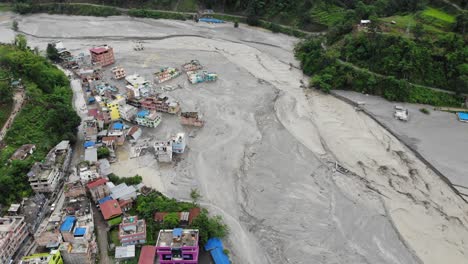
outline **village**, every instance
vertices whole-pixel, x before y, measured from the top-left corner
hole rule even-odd
[[[155,69],[154,79],[146,79],[137,73],[129,74],[115,61],[113,47],[106,45],[91,47],[88,56],[82,53],[74,55],[59,40],[49,44],[60,56],[60,65],[67,74],[71,82],[79,85],[85,102],[78,110],[84,113],[81,130],[83,134],[82,145],[73,149],[69,141],[62,141],[51,150],[44,161],[35,163],[27,175],[30,184],[36,195],[18,204],[12,204],[6,217],[0,218],[0,263],[57,264],[110,263],[100,257],[100,251],[108,252],[116,263],[166,264],[179,263],[213,263],[206,259],[199,262],[199,230],[190,228],[191,224],[200,214],[201,208],[197,206],[177,213],[178,219],[177,228],[160,230],[156,235],[156,245],[146,245],[149,230],[145,220],[136,215],[135,204],[137,197],[149,195],[156,190],[141,183],[130,185],[125,183],[115,184],[111,180],[117,178],[111,165],[119,162],[119,155],[124,151],[129,158],[136,158],[143,154],[151,154],[160,164],[170,164],[182,159],[189,145],[189,135],[182,130],[170,135],[162,135],[157,139],[144,137],[167,119],[178,119],[181,125],[191,130],[201,130],[205,122],[202,118],[202,114],[192,109],[181,109],[180,102],[170,96],[172,90],[182,88],[180,84],[176,86],[164,85],[167,81],[177,78],[186,78],[189,85],[217,81],[217,74],[209,71],[197,60],[188,60],[186,64]],[[219,238],[212,238],[206,245],[215,259],[215,263],[229,263],[229,258],[224,252]],[[11,160],[23,160],[35,152],[35,144],[25,144],[12,155]],[[169,212],[154,212],[153,222],[163,225]],[[142,42],[135,42],[134,51],[144,50]]]

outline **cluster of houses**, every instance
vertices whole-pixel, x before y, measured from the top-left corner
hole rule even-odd
[[[34,252],[31,245],[37,247],[35,252],[45,252],[22,257],[20,263],[51,264],[88,264],[94,263],[98,249],[96,241],[93,208],[96,206],[109,228],[118,228],[118,237],[119,243],[115,248],[115,257],[117,261],[135,258],[135,245],[145,245],[147,236],[145,220],[129,214],[138,195],[147,195],[151,190],[142,184],[130,185],[123,183],[116,185],[110,181],[109,176],[112,172],[110,163],[116,160],[115,149],[128,141],[135,144],[142,135],[142,127],[155,128],[162,122],[161,113],[179,115],[181,124],[188,126],[201,127],[205,124],[198,112],[181,112],[180,104],[168,95],[154,92],[153,84],[138,74],[128,75],[123,67],[112,67],[112,79],[124,82],[125,92],[121,92],[116,86],[103,81],[103,68],[115,63],[113,48],[106,45],[89,49],[92,64],[86,64],[84,53],[73,57],[60,41],[53,43],[58,52],[64,67],[70,69],[79,79],[86,92],[87,105],[82,110],[88,110],[88,116],[83,120],[84,136],[84,153],[78,153],[84,159],[76,168],[70,169],[72,150],[69,141],[62,141],[51,150],[43,161],[34,163],[27,175],[30,184],[36,195],[25,199],[19,204],[12,204],[6,216],[0,218],[0,263],[10,263],[21,256],[25,252]],[[139,262],[143,264],[154,264],[157,258],[161,264],[184,263],[198,263],[199,246],[198,248],[199,230],[186,229],[200,213],[199,207],[178,214],[180,228],[159,231],[156,246],[142,246]],[[159,84],[180,76],[183,70],[192,84],[217,80],[217,74],[202,71],[202,66],[196,59],[182,65],[182,71],[176,68],[168,67],[161,68],[154,76],[154,83]],[[174,155],[184,153],[187,144],[185,133],[178,133],[165,140],[155,142],[151,145],[159,162],[171,162]],[[23,160],[35,153],[35,144],[26,144],[17,149],[9,160]],[[156,212],[153,221],[164,223],[165,212]],[[106,158],[99,158],[100,147],[109,150],[110,155]]]

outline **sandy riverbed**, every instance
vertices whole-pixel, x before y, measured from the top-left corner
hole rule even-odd
[[[187,199],[191,188],[198,188],[203,196],[202,202],[212,213],[222,215],[232,230],[227,242],[235,263],[443,263],[463,264],[468,260],[468,206],[451,189],[399,142],[365,115],[354,111],[352,107],[332,97],[300,88],[300,79],[307,81],[299,70],[289,68],[289,61],[295,63],[292,51],[296,38],[243,27],[235,29],[230,25],[212,25],[173,21],[159,21],[121,17],[101,18],[34,15],[18,18],[20,27],[27,34],[30,43],[43,49],[53,36],[59,38],[74,52],[83,51],[92,45],[107,43],[114,47],[117,63],[125,67],[129,73],[137,72],[148,77],[161,66],[177,66],[191,59],[199,59],[208,70],[216,71],[221,78],[215,83],[192,86],[182,77],[170,82],[172,86],[180,83],[184,88],[170,93],[180,101],[184,110],[196,110],[202,113],[207,122],[204,128],[194,131],[180,126],[176,117],[164,114],[162,125],[155,129],[145,129],[145,137],[160,139],[182,130],[191,134],[188,150],[176,164],[161,167],[148,155],[130,161],[121,153],[122,162],[114,166],[114,171],[123,176],[142,175],[146,184],[153,186],[176,198]],[[10,24],[0,21],[0,40],[10,42]],[[146,49],[140,53],[132,50],[132,37],[143,37]],[[333,171],[335,160],[355,173],[346,175]]]

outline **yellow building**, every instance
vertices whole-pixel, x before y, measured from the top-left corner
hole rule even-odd
[[[109,111],[111,120],[113,121],[118,120],[120,119],[119,106],[125,104],[125,98],[121,96],[116,96],[118,97],[114,100],[106,104],[107,107]]]
[[[53,264],[64,264],[63,260],[60,254],[60,251],[56,250],[52,250],[50,253],[46,253],[34,254],[30,256],[23,257],[21,263],[24,264]]]

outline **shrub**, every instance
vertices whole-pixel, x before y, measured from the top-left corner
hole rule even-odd
[[[424,108],[420,108],[420,110],[419,108],[420,112],[425,113],[423,114],[429,115],[430,113],[428,109]]]
[[[234,23],[234,28],[238,28],[239,27],[239,23],[240,22],[236,21]]]

